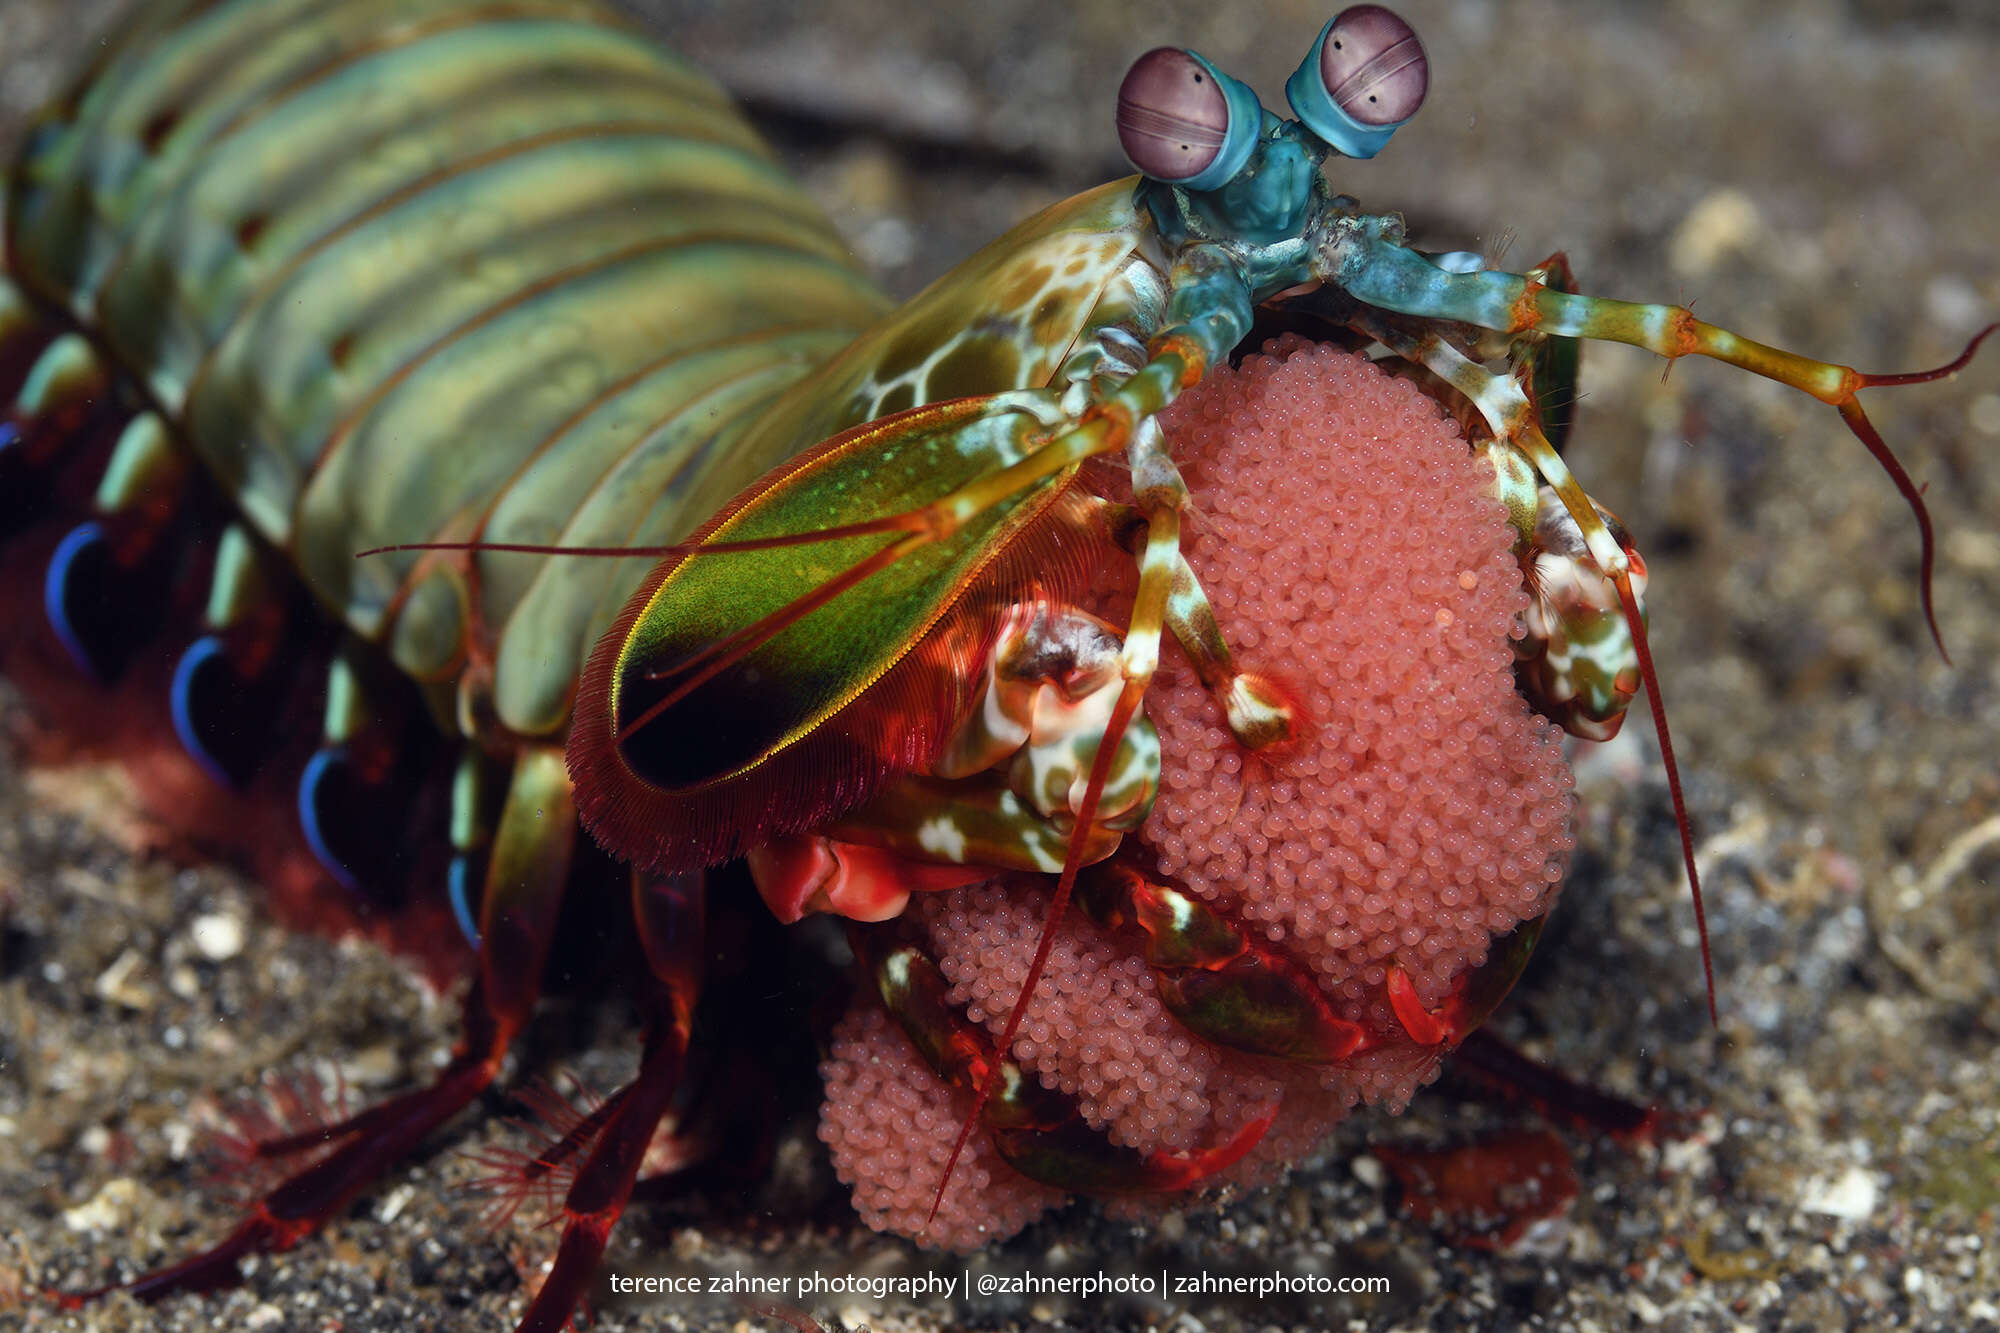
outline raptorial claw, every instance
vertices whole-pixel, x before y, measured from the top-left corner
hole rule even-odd
[[[1633,638],[1615,582],[1598,567],[1574,518],[1552,487],[1539,488],[1534,538],[1518,552],[1530,604],[1522,619],[1526,635],[1515,643],[1517,679],[1532,707],[1571,734],[1594,742],[1615,738],[1642,683]],[[1648,577],[1645,563],[1623,522],[1601,505],[1594,505],[1599,518],[1626,556],[1634,599],[1642,606]]]
[[[1424,1006],[1407,971],[1399,964],[1390,965],[1383,988],[1394,1013],[1411,1039],[1421,1045],[1455,1048],[1484,1023],[1522,974],[1544,927],[1545,917],[1539,916],[1521,923],[1503,940],[1499,940],[1485,963],[1460,979],[1448,999],[1434,1011]]]
[[[1056,1127],[1031,1129],[989,1128],[995,1147],[1008,1164],[1028,1178],[1069,1190],[1098,1195],[1173,1193],[1188,1190],[1239,1163],[1264,1138],[1277,1114],[1276,1102],[1245,1123],[1227,1140],[1204,1149],[1142,1153],[1106,1144],[1102,1136],[1073,1115]]]
[[[1311,975],[1276,951],[1259,945],[1205,904],[1171,885],[1154,882],[1128,865],[1109,864],[1079,875],[1076,899],[1078,907],[1105,928],[1131,927],[1144,935],[1143,954],[1154,975],[1163,1003],[1192,1031],[1215,1043],[1254,1054],[1318,1064],[1336,1063],[1379,1042],[1364,1025],[1337,1016]]]
[[[913,892],[944,890],[990,877],[984,868],[915,860],[888,849],[816,835],[783,835],[753,849],[745,856],[754,880],[776,919],[788,925],[810,913],[823,912],[862,922],[878,922],[900,916]]]
[[[878,931],[857,928],[849,934],[886,1007],[931,1069],[946,1082],[969,1094],[988,1088],[979,1116],[1002,1158],[1025,1177],[1063,1189],[1102,1194],[1181,1192],[1236,1164],[1260,1142],[1276,1115],[1276,1103],[1244,1122],[1220,1142],[1200,1148],[1141,1151],[1112,1144],[1083,1120],[1073,1099],[1044,1086],[998,1049],[985,1030],[968,1021],[948,999],[949,984],[935,962],[913,945],[888,943]]]

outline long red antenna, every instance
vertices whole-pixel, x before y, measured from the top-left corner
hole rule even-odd
[[[1631,587],[1629,574],[1621,573],[1612,576],[1631,635],[1661,750],[1691,893],[1698,931],[1711,1026],[1719,1027],[1716,993],[1710,942],[1695,856],[1692,828],[1685,802],[1658,677],[1652,657],[1644,620]]]
[[[356,551],[356,559],[394,552],[431,552],[435,551],[519,553],[604,558],[685,556],[773,550],[870,535],[931,531],[920,510],[838,526],[760,538],[697,541],[660,545],[610,546],[567,546],[552,544],[492,542],[482,540],[399,543]]]
[[[1918,523],[1920,536],[1920,594],[1925,617],[1934,642],[1947,665],[1951,663],[1936,618],[1933,593],[1935,542],[1932,524],[1922,493],[1865,413],[1854,393],[1862,388],[1907,386],[1949,378],[1965,367],[1987,337],[2000,328],[1998,321],[1978,331],[1955,359],[1931,370],[1882,374],[1853,372],[1847,396],[1835,405],[1845,423],[1886,472],[1911,509]]]
[[[1054,937],[1067,906],[1115,755],[1125,730],[1145,695],[1145,680],[1127,680],[1115,705],[1100,740],[1068,846],[1065,860],[1028,972],[995,1048],[998,1056],[976,1093],[973,1106],[962,1123],[938,1185],[925,1224],[926,1229],[936,1217],[955,1167],[986,1105],[1001,1080],[1004,1065],[1052,949]]]

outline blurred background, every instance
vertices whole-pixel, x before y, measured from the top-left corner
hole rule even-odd
[[[1521,1117],[1435,1095],[1398,1121],[1356,1117],[1316,1168],[1222,1216],[1194,1211],[1144,1235],[1085,1210],[1039,1226],[1009,1250],[1020,1259],[1165,1247],[1187,1269],[1224,1254],[1394,1275],[1393,1299],[1205,1314],[1201,1326],[1521,1327],[2000,1328],[2000,1263],[1986,1244],[2000,1200],[1995,1034],[2000,1028],[2000,768],[2000,348],[1952,383],[1873,393],[1870,414],[1928,492],[1939,533],[1937,611],[1954,667],[1929,646],[1917,600],[1917,530],[1893,489],[1829,408],[1729,369],[1591,347],[1570,465],[1633,530],[1652,570],[1651,624],[1707,879],[1722,1027],[1710,1030],[1673,826],[1648,721],[1579,761],[1581,850],[1551,933],[1500,1030],[1570,1072],[1687,1113],[1689,1136],[1637,1152],[1576,1137],[1583,1194],[1555,1255],[1514,1258],[1448,1248],[1390,1206],[1367,1142],[1458,1142]],[[1592,294],[1693,303],[1699,315],[1764,341],[1875,371],[1947,361],[2000,307],[2000,23],[1988,0],[1404,1],[1431,57],[1431,101],[1376,162],[1339,165],[1336,184],[1372,209],[1401,211],[1426,248],[1476,248],[1521,269],[1561,248]],[[160,970],[194,915],[226,908],[256,922],[256,892],[215,867],[176,877],[132,862],[112,785],[30,774],[0,755],[0,898],[13,941],[1,958],[0,1144],[0,1278],[105,1252],[62,1218],[118,1180],[137,1181],[131,1234],[215,1234],[221,1208],[191,1192],[151,1105],[182,1106],[214,1076],[168,1058],[164,1030],[251,1012],[300,1051],[379,1053],[379,1081],[413,1076],[451,1025],[394,958],[262,929],[218,974],[228,1002],[161,989],[145,1011],[80,998],[123,955]],[[780,3],[631,1],[631,13],[719,75],[889,288],[908,295],[1029,211],[1125,170],[1111,108],[1128,61],[1154,44],[1192,45],[1281,105],[1283,83],[1327,15],[1303,3]],[[486,1326],[517,1290],[507,1243],[469,1230],[443,1153],[229,1297],[166,1308],[169,1324],[254,1326]],[[0,150],[125,6],[102,0],[0,0]],[[620,1264],[669,1245],[827,1245],[847,1263],[904,1252],[830,1220],[787,1236],[690,1230],[669,1206],[620,1232]],[[1028,1322],[1065,1313],[976,1306],[958,1315],[864,1313],[874,1328]],[[20,1053],[59,1035],[83,1051],[66,1081],[23,1074]],[[317,977],[353,1000],[335,1020],[311,1002]],[[1140,1315],[1085,1307],[1067,1318],[1124,1327]],[[606,1327],[655,1327],[655,1312],[610,1312]],[[630,1034],[602,1034],[612,1068]]]

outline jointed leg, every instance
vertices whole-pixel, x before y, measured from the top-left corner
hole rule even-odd
[[[1643,565],[1637,565],[1542,432],[1533,404],[1511,377],[1493,374],[1471,361],[1437,333],[1413,334],[1381,316],[1362,316],[1356,325],[1394,352],[1431,370],[1475,405],[1497,437],[1530,461],[1563,503],[1601,573],[1615,586],[1647,693],[1668,779],[1696,916],[1712,1022],[1715,1018],[1713,970],[1691,832],[1657,675],[1653,667],[1635,576],[1642,574]]]
[[[576,822],[561,750],[545,747],[525,750],[517,762],[489,865],[483,917],[481,971],[465,1001],[464,1033],[452,1060],[434,1082],[334,1124],[257,1145],[259,1157],[278,1159],[333,1143],[337,1146],[263,1195],[229,1237],[197,1255],[123,1285],[141,1299],[212,1288],[237,1280],[237,1260],[252,1254],[285,1250],[325,1224],[362,1190],[493,1082],[506,1051],[534,1007],[574,842]],[[116,1287],[58,1298],[73,1308]]]
[[[1686,307],[1625,302],[1574,294],[1523,276],[1494,271],[1450,274],[1401,244],[1400,229],[1385,218],[1361,219],[1343,239],[1337,280],[1342,291],[1361,301],[1394,313],[1467,323],[1504,333],[1534,332],[1557,337],[1588,338],[1627,343],[1671,359],[1693,354],[1715,359],[1801,390],[1832,406],[1880,464],[1916,516],[1921,538],[1921,595],[1931,633],[1943,653],[1933,605],[1934,536],[1922,494],[1862,409],[1857,396],[1863,388],[1907,385],[1947,378],[1963,368],[1997,324],[1983,328],[1954,360],[1928,371],[1878,374],[1814,360],[1754,341],[1698,319]],[[1551,485],[1561,485],[1545,470]]]
[[[700,985],[704,930],[703,874],[696,872],[662,878],[633,873],[633,909],[649,969],[647,1002],[651,1015],[641,1067],[633,1081],[612,1095],[585,1125],[589,1132],[567,1137],[561,1147],[571,1153],[590,1146],[560,1207],[565,1224],[552,1270],[525,1313],[516,1333],[551,1333],[567,1325],[599,1263],[610,1232],[623,1211],[656,1128],[679,1089]]]

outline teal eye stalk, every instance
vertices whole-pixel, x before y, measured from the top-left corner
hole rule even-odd
[[[1396,129],[1412,117],[1421,106],[1428,88],[1428,64],[1422,45],[1409,25],[1395,13],[1376,5],[1356,5],[1330,20],[1285,88],[1293,113],[1312,131],[1345,156],[1366,159],[1377,154]]]

